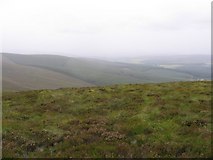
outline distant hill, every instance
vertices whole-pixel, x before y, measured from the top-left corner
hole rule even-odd
[[[200,54],[195,55],[164,55],[158,56],[145,56],[130,58],[126,58],[124,57],[120,59],[113,59],[114,62],[120,62],[134,64],[140,64],[158,67],[172,69],[173,71],[177,71],[190,74],[193,75],[194,79],[205,79],[210,80],[211,78],[211,55],[209,54],[204,55]]]
[[[117,84],[142,83],[158,82],[181,81],[196,80],[193,74],[187,72],[174,70],[172,69],[155,66],[139,64],[132,64],[116,62],[111,62],[102,60],[85,58],[74,58],[61,56],[51,55],[26,55],[16,54],[2,53],[3,61],[3,90],[18,90],[41,89],[52,89],[66,87],[76,87],[95,86],[99,86]]]
[[[100,87],[76,88],[71,89],[67,88],[54,90],[42,90],[18,92],[3,92],[3,111],[2,120],[3,128],[2,132],[3,158],[75,158],[162,158],[209,158],[212,156],[211,149],[211,129],[212,125],[211,116],[211,81],[206,81],[196,82],[181,82],[150,84],[119,85]]]
[[[52,88],[52,89],[56,88],[65,87],[75,87],[90,86],[94,86],[91,84],[76,78],[69,76],[66,75],[62,73],[57,72],[43,68],[36,67],[24,65],[17,63],[10,59],[5,56],[3,56],[3,66],[2,64],[3,70],[2,75],[3,79],[2,82],[3,86],[3,90],[12,90],[16,91],[21,90],[25,90],[40,89],[44,88],[48,89]]]

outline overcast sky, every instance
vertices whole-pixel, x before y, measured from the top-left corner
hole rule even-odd
[[[58,54],[72,56],[84,56],[91,57],[98,56],[102,57],[119,56],[132,56],[164,54],[170,55],[177,54],[210,54],[211,40],[211,0],[0,0],[1,12],[1,33],[3,52],[11,52],[29,54]]]

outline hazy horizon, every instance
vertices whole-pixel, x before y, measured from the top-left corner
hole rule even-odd
[[[73,58],[84,58],[99,59],[103,59],[105,58],[109,60],[117,59],[122,58],[152,58],[154,56],[152,55],[148,55],[150,54],[145,55],[141,54],[142,55],[119,55],[115,56],[95,55],[67,55],[63,53],[58,53],[50,52],[44,53],[46,52],[36,53],[30,53],[32,54],[26,53],[10,52],[1,52],[1,53],[5,54],[9,54],[26,55],[39,55],[43,56],[47,55],[52,56],[61,56]],[[211,58],[211,54],[193,54],[195,55],[189,54],[156,54],[158,55],[154,55],[156,59],[157,58],[172,57],[184,57],[199,56],[203,56]]]
[[[113,0],[103,1],[93,0],[89,1],[83,0],[76,1],[60,0],[21,0],[17,1],[9,0],[1,0],[2,23],[2,52],[22,54],[45,54],[81,57],[131,57],[169,55],[210,55],[211,43],[211,1],[209,0],[154,0],[150,1],[146,0],[137,0],[133,1],[127,0]]]

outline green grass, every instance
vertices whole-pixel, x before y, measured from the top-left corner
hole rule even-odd
[[[6,158],[10,157],[29,158],[37,157],[62,158],[72,157],[77,158],[82,157],[99,158],[103,157],[108,158],[118,158],[175,157],[185,158],[186,157],[211,157],[211,97],[212,93],[210,80],[201,82],[179,82],[152,84],[119,85],[100,87],[74,88],[69,88],[53,90],[44,90],[17,92],[3,92],[3,157]]]

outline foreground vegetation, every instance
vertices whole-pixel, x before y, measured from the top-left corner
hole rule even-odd
[[[3,93],[3,157],[90,157],[94,158],[101,157],[211,157],[211,97],[212,93],[210,80],[201,82],[180,82],[153,84],[136,85],[122,85],[102,87],[74,88],[68,89],[46,90],[29,91],[13,93]]]

